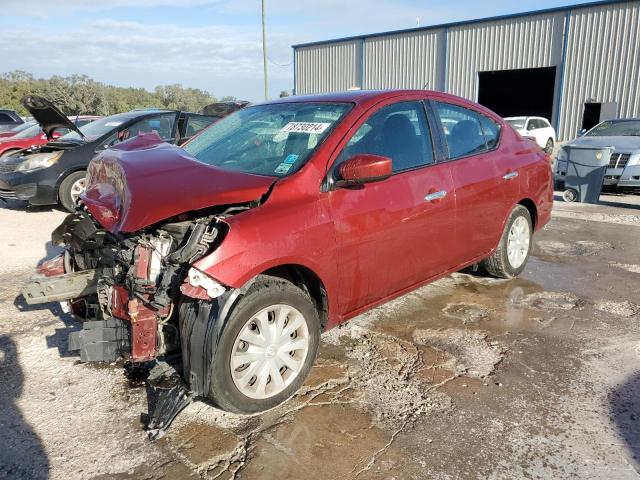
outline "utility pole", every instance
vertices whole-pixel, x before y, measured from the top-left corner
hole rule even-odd
[[[265,0],[262,0],[262,32],[263,54],[263,58],[264,80],[264,94],[265,100],[268,100],[268,77],[267,54],[266,34],[265,25]]]

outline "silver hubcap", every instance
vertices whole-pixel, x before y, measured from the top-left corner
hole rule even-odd
[[[85,178],[82,178],[73,183],[70,190],[71,199],[75,203],[79,197],[85,190],[86,183],[85,182]]]
[[[230,368],[234,384],[242,394],[255,399],[266,399],[278,394],[294,381],[301,371],[308,353],[309,343],[309,334],[306,320],[298,310],[288,305],[278,304],[263,309],[246,322],[235,340],[230,359]]]
[[[530,244],[530,229],[529,224],[525,218],[521,216],[515,219],[509,231],[507,246],[507,254],[510,265],[514,268],[519,268],[524,262],[528,253]]]

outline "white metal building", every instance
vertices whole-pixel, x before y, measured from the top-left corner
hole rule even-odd
[[[383,88],[422,88],[444,91],[482,103],[503,116],[537,115],[549,118],[556,127],[559,139],[573,138],[580,128],[590,127],[606,118],[640,116],[640,1],[609,0],[492,18],[294,45],[294,94],[302,94],[346,90],[350,88],[374,89]]]

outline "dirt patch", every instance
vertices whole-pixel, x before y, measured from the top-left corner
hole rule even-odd
[[[564,255],[574,256],[593,255],[597,254],[600,250],[613,248],[611,244],[607,242],[590,241],[584,240],[574,242],[550,241],[543,240],[536,242],[537,247],[545,254],[556,256],[566,256]]]
[[[448,354],[450,358],[444,362],[443,366],[460,374],[464,374],[473,378],[484,378],[492,373],[495,367],[502,359],[505,351],[496,343],[490,344],[486,339],[487,333],[479,331],[470,331],[455,329],[436,330],[430,329],[423,329],[414,331],[413,338],[416,343],[430,347]]]
[[[579,212],[559,209],[554,207],[552,215],[555,217],[562,218],[585,220],[597,222],[610,223],[618,225],[627,225],[640,226],[640,215],[616,214],[597,212],[591,212],[583,211]]]
[[[607,300],[603,300],[595,303],[595,308],[605,313],[609,313],[623,317],[631,317],[637,315],[640,311],[640,305],[638,305],[628,301],[624,301],[620,302]]]
[[[573,294],[569,293],[542,291],[544,292],[538,292],[527,295],[521,299],[520,306],[532,308],[540,310],[571,310],[582,306],[583,302],[580,298]]]
[[[488,317],[489,313],[489,310],[480,305],[469,303],[449,303],[443,310],[444,314],[449,317],[460,320],[465,324],[472,323],[476,323],[483,319]]]
[[[609,262],[609,265],[615,268],[617,268],[625,270],[632,273],[639,273],[640,275],[640,265],[634,264],[625,264],[614,262]]]

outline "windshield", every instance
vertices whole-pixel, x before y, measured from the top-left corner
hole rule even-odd
[[[586,136],[640,136],[640,120],[618,120],[616,121],[605,121],[595,127],[586,134]]]
[[[29,138],[37,136],[41,134],[43,134],[43,130],[41,129],[40,125],[36,124],[29,127],[25,129],[13,136],[13,138]]]
[[[86,141],[92,141],[97,139],[108,133],[131,118],[129,115],[118,114],[95,120],[79,128],[85,137]],[[71,131],[60,138],[59,141],[72,140],[82,140],[82,137],[75,131]]]
[[[226,169],[261,175],[283,177],[291,174],[300,168],[352,105],[344,103],[326,103],[303,102],[295,103],[268,104],[245,108],[215,123],[184,146],[185,150],[195,158],[207,164]]]
[[[505,119],[506,122],[514,128],[517,129],[523,129],[525,124],[526,119],[522,118],[517,118],[519,119]]]

